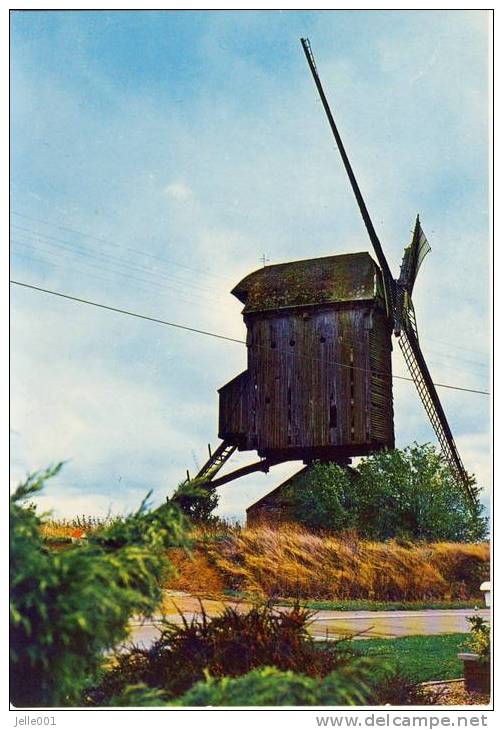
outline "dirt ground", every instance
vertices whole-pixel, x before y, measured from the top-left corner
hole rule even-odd
[[[424,685],[424,690],[435,700],[435,704],[442,705],[454,705],[461,706],[465,705],[476,706],[490,706],[490,695],[486,694],[479,694],[471,692],[467,692],[464,688],[464,684],[463,680],[443,683],[432,683]]]

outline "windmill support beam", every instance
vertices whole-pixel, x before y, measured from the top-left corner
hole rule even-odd
[[[246,475],[254,472],[261,471],[265,473],[269,471],[270,467],[283,462],[275,460],[264,459],[246,466],[242,467],[220,477],[207,482],[208,483],[202,486],[215,488]]]

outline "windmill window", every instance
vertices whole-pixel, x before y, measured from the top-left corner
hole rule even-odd
[[[265,399],[265,403],[268,404],[270,404],[271,400],[270,397],[266,397]]]
[[[292,338],[290,341],[290,346],[294,346],[295,344],[295,339]]]
[[[326,342],[326,338],[322,335],[321,337],[320,335],[320,341],[321,343],[325,343]]]
[[[274,349],[276,348],[276,342],[272,341],[271,342],[271,348]]]
[[[337,426],[337,408],[336,404],[332,404],[330,407],[330,411],[329,428],[336,428]]]

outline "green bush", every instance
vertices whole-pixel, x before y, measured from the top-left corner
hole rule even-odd
[[[128,707],[134,708],[143,707],[153,707],[166,706],[167,702],[163,692],[159,690],[150,688],[143,684],[128,685],[118,694],[110,697],[102,706],[107,707],[117,707],[121,708]]]
[[[491,643],[491,635],[489,623],[480,616],[472,616],[467,619],[470,624],[470,632],[469,637],[466,643],[466,647],[469,651],[479,655],[481,661],[486,663],[490,661]]]
[[[219,499],[218,494],[215,489],[208,485],[204,486],[205,482],[201,480],[194,479],[179,484],[170,500],[174,505],[178,506],[185,515],[193,522],[200,524],[216,524],[221,520],[212,514],[218,505]]]
[[[306,706],[312,705],[327,706],[338,706],[374,704],[374,698],[379,691],[379,685],[385,684],[392,679],[389,670],[365,659],[359,659],[339,668],[322,679],[296,674],[291,671],[281,671],[274,667],[267,667],[251,671],[243,676],[236,678],[225,677],[220,679],[208,678],[203,682],[199,682],[175,702],[179,706]]]
[[[321,651],[307,631],[310,612],[297,606],[287,612],[281,612],[266,605],[252,608],[246,612],[227,606],[221,615],[209,619],[202,608],[202,614],[189,622],[184,619],[182,625],[166,624],[159,639],[147,650],[137,646],[116,656],[112,670],[105,674],[101,683],[89,695],[94,704],[100,705],[121,692],[125,686],[141,684],[162,690],[167,697],[176,698],[209,673],[212,677],[239,676],[259,667],[271,666],[317,677],[324,676],[337,668],[349,665],[353,660],[353,654],[348,647],[341,649],[337,642],[331,642]]]
[[[186,524],[177,508],[169,503],[154,511],[148,511],[145,501],[135,514],[97,530],[84,543],[56,552],[44,547],[40,533],[41,519],[32,508],[23,506],[23,502],[41,490],[46,479],[59,473],[59,465],[44,472],[31,475],[10,498],[11,571],[10,638],[11,654],[10,659],[11,701],[17,707],[47,707],[79,704],[82,690],[93,681],[106,653],[127,637],[128,621],[133,614],[148,615],[153,612],[161,597],[161,580],[169,566],[165,559],[166,547],[183,544]]]
[[[465,542],[482,540],[487,536],[487,519],[482,516],[483,508],[479,500],[480,490],[471,478],[476,495],[475,515],[462,486],[458,484],[443,456],[430,444],[421,445],[415,444],[410,447],[379,452],[363,459],[355,469],[344,469],[334,464],[316,463],[287,489],[286,500],[293,519],[311,529],[322,529],[334,531],[355,530],[364,538],[381,541],[396,537],[415,540]]]

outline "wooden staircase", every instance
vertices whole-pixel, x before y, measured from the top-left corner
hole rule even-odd
[[[236,450],[237,446],[226,441],[222,441],[214,452],[211,451],[210,445],[208,445],[209,457],[205,464],[201,467],[195,476],[195,480],[204,480],[205,483],[209,483],[216,475]],[[190,478],[189,473],[187,472],[187,482]]]

